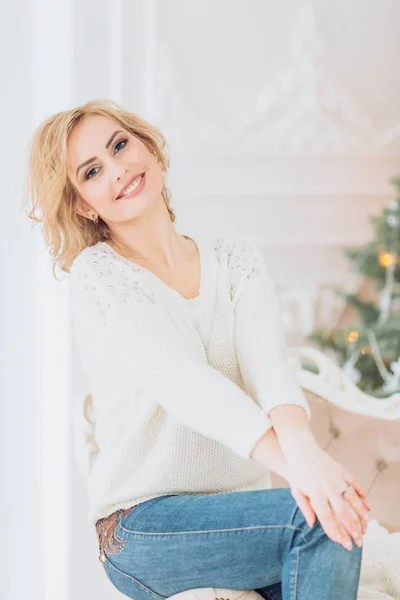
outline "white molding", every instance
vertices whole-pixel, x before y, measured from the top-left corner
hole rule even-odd
[[[252,157],[246,156],[218,156],[208,153],[197,159],[194,154],[189,152],[184,155],[176,155],[172,153],[168,184],[174,194],[228,194],[241,194],[245,196],[249,194],[294,194],[311,196],[328,194],[337,195],[355,195],[392,197],[395,191],[389,180],[400,171],[400,156],[375,160],[371,158],[350,157],[337,160],[331,157],[322,157],[314,159],[307,156],[279,158],[275,156],[267,159],[256,154]]]
[[[394,193],[385,192],[376,193],[375,191],[356,192],[332,191],[313,190],[297,192],[294,188],[283,190],[278,187],[274,188],[258,185],[257,187],[250,190],[241,189],[229,190],[206,188],[201,190],[186,188],[180,188],[176,185],[172,191],[174,198],[183,198],[185,202],[198,201],[212,202],[216,198],[218,202],[226,201],[227,205],[233,202],[240,202],[244,199],[257,201],[271,204],[281,202],[282,198],[287,198],[294,202],[303,202],[306,209],[308,205],[315,206],[315,201],[327,201],[331,199],[337,203],[341,203],[346,208],[349,201],[356,204],[359,203],[364,213],[366,208],[374,209],[375,213],[378,209],[378,200],[383,204],[389,203],[393,199]]]
[[[240,147],[240,154],[264,153],[262,155],[327,156],[400,156],[400,120],[386,131],[378,131],[367,112],[352,99],[351,93],[336,81],[330,70],[324,55],[323,33],[319,27],[314,3],[310,2],[300,12],[292,47],[293,51],[292,64],[276,81],[267,83],[260,91],[255,101],[233,120],[232,129],[223,128],[221,124],[196,113],[185,96],[182,82],[178,75],[167,44],[160,41],[157,96],[162,99],[158,107],[159,120],[176,153],[191,151],[216,151],[226,155],[235,153],[234,147]]]

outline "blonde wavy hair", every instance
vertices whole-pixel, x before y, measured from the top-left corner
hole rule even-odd
[[[125,110],[115,103],[107,100],[94,100],[76,108],[57,113],[46,120],[37,128],[30,143],[27,186],[28,190],[27,216],[37,224],[42,223],[44,239],[53,260],[53,274],[56,279],[55,270],[58,264],[63,271],[68,272],[73,261],[84,248],[113,237],[108,226],[99,216],[98,224],[78,214],[74,209],[79,196],[67,175],[67,142],[73,128],[85,115],[100,115],[110,117],[124,128],[143,142],[149,151],[155,155],[165,173],[169,166],[169,154],[166,139],[158,129],[137,115]],[[170,190],[164,185],[162,195],[172,223],[176,218],[174,211],[170,205]]]

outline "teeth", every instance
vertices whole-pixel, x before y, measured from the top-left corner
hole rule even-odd
[[[122,195],[127,195],[131,193],[135,190],[136,190],[140,183],[142,179],[142,175],[139,175],[128,188],[124,191]]]

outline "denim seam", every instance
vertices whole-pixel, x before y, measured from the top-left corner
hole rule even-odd
[[[302,533],[302,529],[292,526],[285,525],[263,526],[259,526],[239,528],[227,529],[187,531],[179,532],[174,532],[152,533],[145,532],[126,529],[120,523],[119,528],[129,534],[137,534],[147,536],[181,535],[198,534],[238,532],[243,531],[254,530],[277,529],[288,529]]]
[[[296,600],[297,596],[297,583],[298,579],[299,557],[299,548],[292,548],[295,553],[296,557],[295,562],[293,565],[293,569],[291,569],[290,578],[290,600]]]
[[[298,504],[297,506],[297,502],[296,501],[293,509],[293,512],[290,519],[290,522],[293,523],[295,518],[296,513],[299,509]]]
[[[126,578],[128,578],[131,582],[136,584],[140,586],[146,592],[151,595],[154,595],[163,600],[167,597],[160,595],[148,588],[143,584],[133,577],[117,568],[108,558],[105,554],[105,558],[107,563],[110,567],[118,572]]]
[[[296,513],[301,510],[300,509],[296,502],[290,521],[292,523],[293,523],[295,518]],[[307,531],[305,535],[303,529],[299,528],[295,528],[296,530],[301,532],[301,536],[303,540],[304,544],[307,541],[305,536],[307,533]],[[310,529],[312,529],[311,527]]]
[[[300,548],[296,548],[296,557],[297,555],[295,574],[295,587],[293,600],[296,600],[297,596],[297,588],[298,578],[299,566]]]

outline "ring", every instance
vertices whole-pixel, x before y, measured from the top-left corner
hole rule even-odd
[[[341,495],[344,496],[347,491],[352,488],[352,485],[348,485],[345,489],[345,490],[341,492]]]

